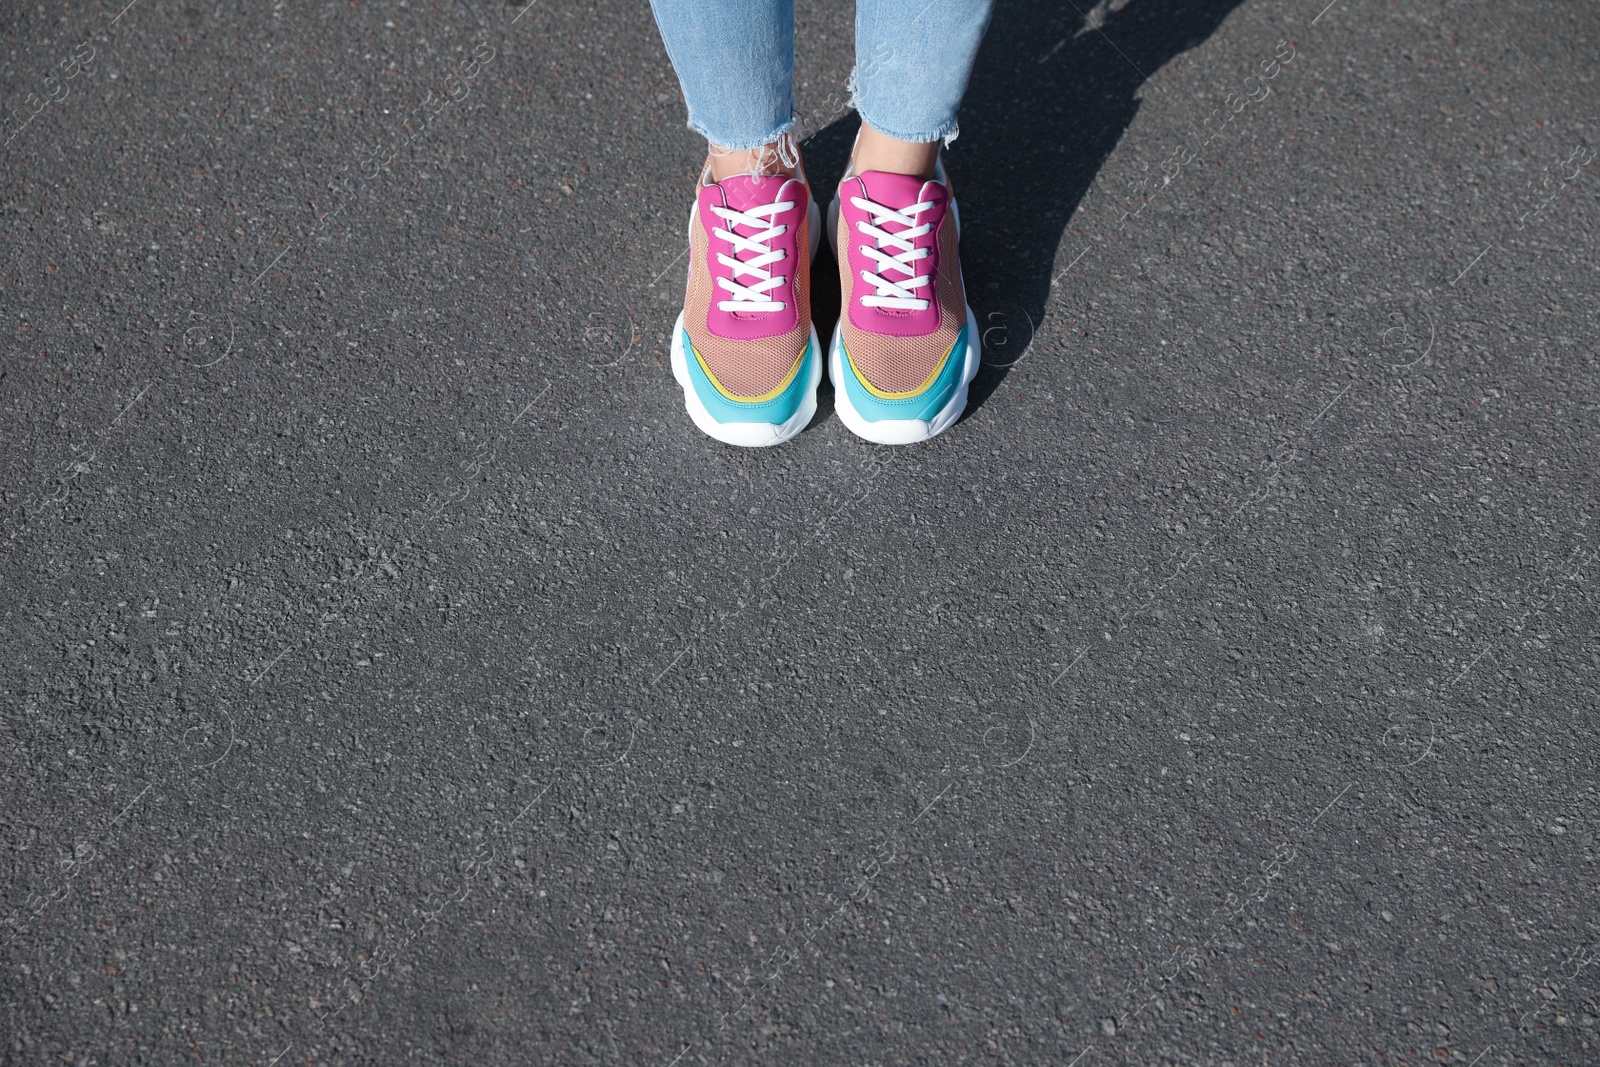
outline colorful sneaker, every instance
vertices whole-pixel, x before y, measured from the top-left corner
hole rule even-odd
[[[841,316],[830,347],[829,365],[839,417],[858,436],[879,444],[908,444],[930,439],[954,424],[966,407],[968,387],[979,366],[981,349],[975,316],[966,301],[958,254],[959,218],[941,161],[932,180],[874,171],[845,176],[828,214],[829,235],[841,266]]]
[[[820,344],[810,314],[809,271],[820,237],[819,213],[802,171],[798,177],[738,175],[714,183],[706,166],[689,223],[689,268],[685,307],[674,328],[670,361],[692,420],[706,434],[728,444],[751,447],[776,445],[796,436],[813,418],[822,366]]]

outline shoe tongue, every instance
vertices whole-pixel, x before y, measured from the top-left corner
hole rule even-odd
[[[756,177],[749,175],[735,175],[715,183],[722,189],[724,205],[730,209],[742,211],[774,203],[783,198],[782,194],[787,186],[797,180],[781,175]]]
[[[804,185],[796,179],[781,175],[756,176],[748,175],[734,175],[715,183],[707,191],[714,201],[719,195],[723,206],[733,210],[744,211],[772,204],[785,199],[801,200],[799,196],[784,196],[786,192],[794,192],[793,186],[803,193]],[[761,224],[731,223],[719,219],[719,224],[747,237],[765,230],[770,222]],[[734,311],[729,313],[736,321],[761,320],[772,312]],[[745,250],[733,254],[742,261],[752,259],[757,253]],[[776,271],[779,265],[773,265],[767,269]]]
[[[887,172],[867,171],[855,176],[865,189],[867,198],[885,207],[898,210],[922,201],[925,185],[930,185],[942,192],[942,186],[936,181],[923,179],[913,176]],[[927,198],[938,202],[940,196],[936,194]]]

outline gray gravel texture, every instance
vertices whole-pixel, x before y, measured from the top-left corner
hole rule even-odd
[[[1002,0],[947,162],[964,213],[964,264],[987,362],[964,421],[927,446],[884,450],[854,439],[825,404],[807,433],[771,452],[723,448],[692,428],[666,362],[698,144],[643,4],[63,2],[4,13],[3,332],[0,597],[0,1056],[6,1064],[1477,1064],[1600,1064],[1600,874],[1596,867],[1600,540],[1595,521],[1600,285],[1600,11],[1586,1],[1130,0],[1112,7]],[[797,80],[818,196],[829,197],[855,128],[842,92],[851,61],[851,7],[804,1]],[[819,319],[839,300],[823,259]]]

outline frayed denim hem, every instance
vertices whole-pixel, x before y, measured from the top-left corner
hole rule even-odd
[[[687,123],[688,128],[706,139],[708,143],[730,151],[748,151],[758,149],[770,144],[779,143],[785,140],[798,140],[801,121],[798,113],[791,113],[791,117],[768,133],[754,138],[734,138],[724,139],[698,122],[691,115]]]
[[[856,111],[862,121],[877,131],[897,140],[912,143],[930,143],[938,141],[946,148],[959,136],[959,124],[954,118],[930,131],[901,131],[873,119],[866,114],[860,103],[857,70],[853,68],[846,84],[848,95],[848,106]]]
[[[857,106],[857,112],[862,121],[878,132],[900,141],[912,143],[924,143],[941,142],[943,147],[948,147],[959,135],[959,125],[954,119],[930,132],[903,132],[875,121],[860,111]]]

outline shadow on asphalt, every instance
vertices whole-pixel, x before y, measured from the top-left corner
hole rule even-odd
[[[963,216],[962,258],[969,298],[984,334],[1005,347],[986,342],[983,365],[972,385],[966,419],[992,396],[1042,324],[1065,228],[1088,188],[1138,112],[1140,87],[1169,61],[1205,41],[1243,0],[1134,0],[1108,14],[1098,30],[1086,24],[1087,5],[1060,4],[1055,0],[998,0],[960,114],[960,134],[946,162]],[[852,111],[805,140],[803,147],[811,175],[839,175],[845,166],[859,121]],[[833,271],[818,271],[812,299],[815,322],[832,324],[838,316],[840,295]],[[837,181],[813,181],[821,205],[831,202]],[[832,404],[819,396],[819,417]]]

